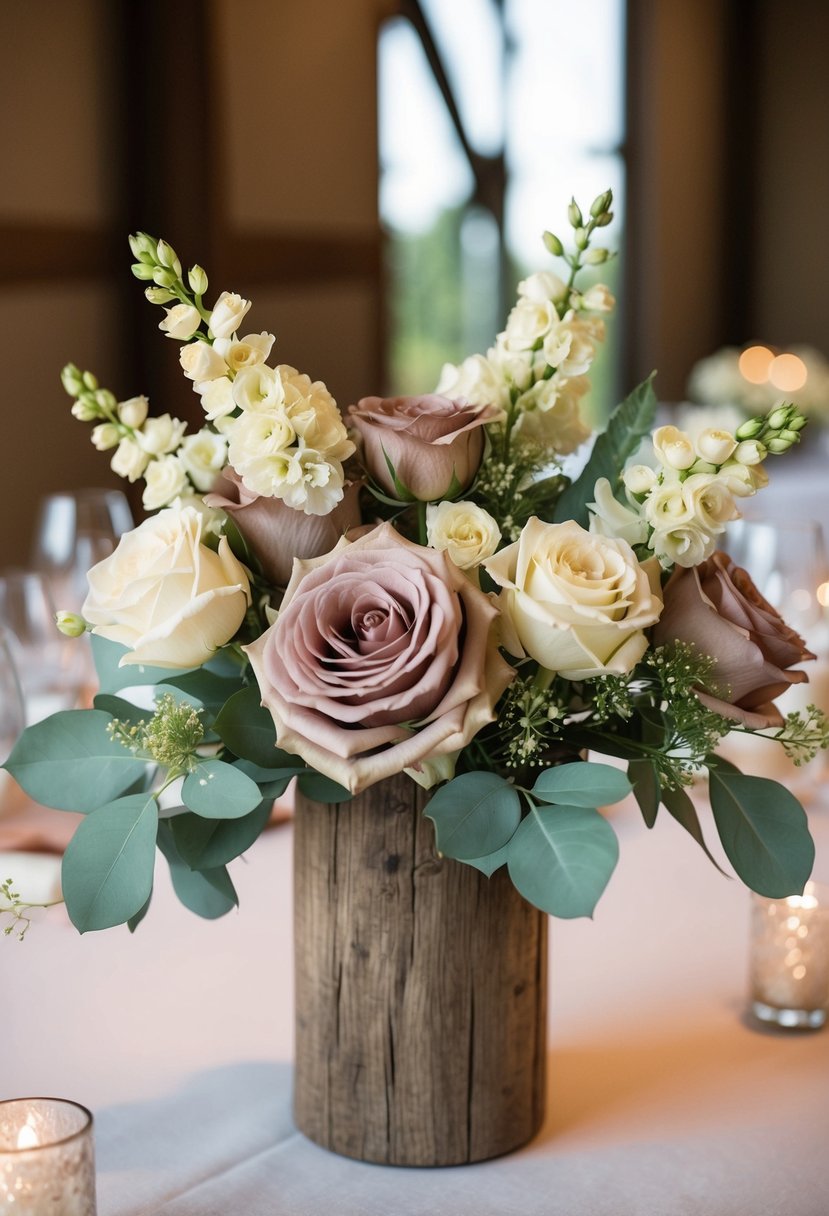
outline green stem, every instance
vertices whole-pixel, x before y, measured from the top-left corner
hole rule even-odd
[[[428,542],[427,519],[427,503],[419,501],[417,505],[418,530],[419,542],[422,546],[426,547]]]

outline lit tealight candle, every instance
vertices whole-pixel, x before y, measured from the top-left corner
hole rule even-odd
[[[806,383],[808,374],[806,367],[802,360],[794,354],[784,353],[773,359],[768,372],[768,379],[771,384],[782,393],[795,393],[802,389]]]
[[[738,363],[739,370],[744,379],[753,384],[760,385],[768,382],[770,370],[775,358],[774,353],[766,347],[761,345],[756,345],[746,349],[741,353]]]
[[[824,1026],[829,996],[829,890],[809,881],[802,895],[776,900],[753,896],[751,943],[751,1010],[759,1019],[785,1028],[816,1029]]]
[[[0,1211],[14,1213],[18,1216],[96,1216],[94,1151],[91,1113],[83,1107],[63,1099],[32,1098],[0,1102]]]

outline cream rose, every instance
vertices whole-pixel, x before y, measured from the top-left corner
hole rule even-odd
[[[461,750],[494,715],[494,706],[515,674],[498,653],[492,628],[497,612],[491,601],[441,554],[405,540],[387,523],[352,543],[343,540],[330,555],[296,563],[276,623],[247,650],[266,706],[274,719],[278,747],[301,756],[309,765],[356,793],[384,778]]]
[[[478,566],[495,552],[501,539],[501,532],[495,519],[482,508],[472,502],[443,502],[427,507],[427,532],[428,544],[434,549],[444,552],[459,569],[467,570]]]
[[[217,351],[205,341],[196,340],[182,347],[179,357],[180,364],[186,377],[195,382],[214,380],[227,375],[228,367],[225,361]]]
[[[210,318],[210,331],[215,338],[229,338],[235,333],[251,306],[251,302],[245,299],[236,293],[222,292],[215,305]]]
[[[89,592],[81,613],[94,627],[92,632],[130,648],[120,661],[120,666],[145,664],[173,668],[194,668],[210,660],[216,649],[231,639],[241,625],[250,597],[248,575],[231,551],[225,537],[219,541],[218,553],[201,543],[204,521],[199,511],[186,507],[161,511],[122,537],[113,553],[89,571]]]
[[[648,647],[644,631],[658,619],[662,606],[656,562],[641,566],[627,541],[592,535],[576,523],[548,524],[534,517],[526,524],[518,540],[485,562],[485,568],[502,589],[499,599],[502,615],[502,642],[508,652],[517,656],[530,655],[546,669],[570,679],[582,679],[609,673],[628,674]]]

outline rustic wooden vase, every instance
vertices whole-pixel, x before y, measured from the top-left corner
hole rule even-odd
[[[421,814],[427,797],[405,774],[378,784],[348,803],[326,807],[299,797],[295,822],[295,870],[296,1057],[294,1115],[298,1130],[323,1147],[363,1161],[406,1166],[450,1166],[482,1160],[517,1149],[536,1133],[545,1114],[547,919],[518,895],[503,869],[488,879],[473,868],[436,855],[433,824]]]

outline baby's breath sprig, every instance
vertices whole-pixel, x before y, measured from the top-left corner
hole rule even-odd
[[[798,767],[814,759],[819,751],[829,749],[829,719],[823,711],[813,704],[809,704],[804,711],[795,711],[788,714],[783,727],[771,733],[769,737],[780,743],[789,759]]]
[[[517,770],[546,765],[548,751],[559,739],[567,711],[568,696],[555,681],[547,688],[540,687],[534,677],[519,675],[509,688],[499,709],[496,735],[488,746],[499,758],[506,768]]]
[[[106,728],[111,737],[136,756],[148,759],[167,769],[168,781],[192,771],[199,762],[198,748],[204,740],[205,728],[201,718],[202,711],[187,703],[178,701],[169,693],[158,698],[152,718],[132,723],[113,718]]]
[[[38,903],[23,900],[18,892],[14,890],[14,881],[10,878],[0,884],[0,899],[6,902],[0,904],[0,917],[8,917],[8,923],[3,926],[3,935],[7,937],[14,934],[19,941],[23,941],[32,923],[29,913],[37,909],[46,909],[62,903],[62,899]]]

